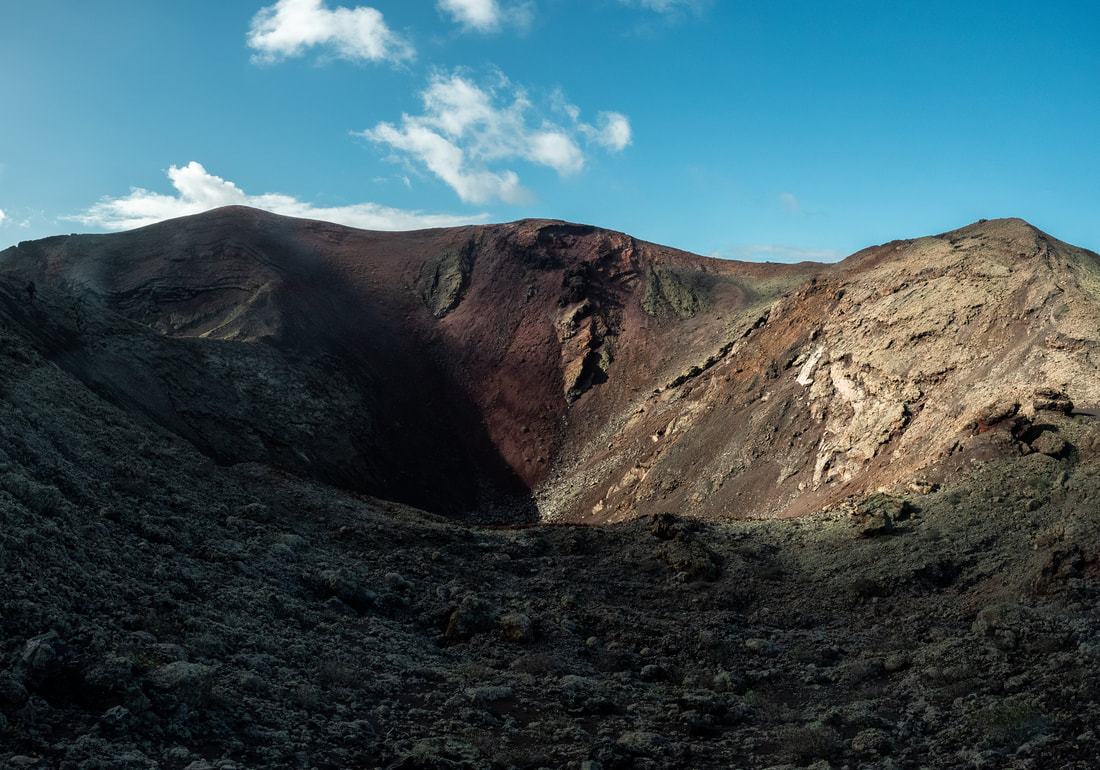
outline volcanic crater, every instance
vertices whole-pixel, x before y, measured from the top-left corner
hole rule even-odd
[[[870,247],[836,264],[759,264],[704,258],[594,227],[549,220],[382,234],[230,207],[118,234],[57,236],[0,251],[0,762],[15,768],[508,768],[1096,766],[1100,621],[1094,612],[1099,571],[1100,258],[1015,219],[984,220],[948,233]]]

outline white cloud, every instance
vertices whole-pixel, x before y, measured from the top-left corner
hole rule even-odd
[[[533,4],[529,2],[521,2],[503,6],[496,0],[438,0],[437,6],[465,29],[484,33],[497,31],[505,24],[521,27],[528,27],[533,17]]]
[[[80,214],[67,218],[89,226],[112,230],[132,229],[168,219],[197,213],[226,205],[245,205],[288,216],[322,220],[364,229],[385,230],[404,230],[453,226],[487,221],[487,214],[464,216],[399,210],[370,202],[336,207],[321,207],[278,193],[248,195],[233,183],[209,173],[198,163],[193,161],[183,168],[172,166],[167,173],[178,194],[166,195],[135,187],[128,196],[118,198],[105,198]]]
[[[457,72],[450,75],[435,74],[423,94],[424,114],[416,116],[403,115],[399,125],[384,122],[357,135],[384,145],[420,165],[455,190],[463,201],[477,203],[497,199],[514,204],[531,199],[531,193],[521,186],[517,172],[509,169],[493,170],[492,164],[521,160],[551,168],[563,176],[581,172],[587,158],[578,141],[579,136],[617,153],[630,143],[630,123],[621,113],[599,113],[600,128],[579,122],[579,109],[565,103],[560,94],[554,94],[555,108],[570,119],[565,127],[533,113],[538,112],[522,88],[513,88],[501,74],[495,86],[482,87]]]
[[[846,256],[843,252],[832,249],[823,249],[805,248],[773,244],[763,244],[761,245],[735,246],[711,255],[715,257],[757,262],[772,262],[795,263],[804,261],[827,262],[837,262]]]
[[[439,0],[438,7],[443,11],[447,13],[457,22],[468,28],[480,31],[492,31],[499,27],[501,20],[501,9],[496,0]]]
[[[602,146],[606,147],[614,152],[620,151],[632,143],[632,130],[628,119],[619,112],[600,112],[598,116],[599,129],[588,126],[582,126],[582,129],[591,140]]]
[[[0,210],[0,226],[2,226],[6,218],[7,218],[3,210]]]
[[[406,116],[401,131],[390,124],[383,123],[361,135],[374,141],[385,143],[418,159],[428,170],[455,190],[463,201],[479,203],[496,198],[509,203],[520,203],[530,200],[530,193],[520,186],[518,176],[512,170],[497,174],[484,169],[470,169],[467,157],[467,153],[453,142],[426,126],[417,124]]]
[[[361,6],[350,9],[342,6],[330,11],[323,0],[279,0],[273,5],[262,8],[252,19],[247,40],[249,46],[259,52],[252,57],[254,62],[269,63],[285,58],[302,55],[309,48],[321,46],[337,57],[353,60],[384,61],[398,62],[414,57],[414,49],[386,25],[382,13],[371,7]]]
[[[528,158],[532,161],[557,170],[561,173],[577,173],[583,169],[585,158],[580,148],[571,136],[555,127],[551,127],[546,130],[535,132],[529,138],[530,144]]]

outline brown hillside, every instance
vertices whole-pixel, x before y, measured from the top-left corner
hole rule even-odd
[[[140,410],[225,463],[261,460],[347,486],[440,510],[457,511],[499,500],[520,501],[550,473],[566,444],[588,440],[631,400],[712,347],[716,319],[765,304],[819,266],[760,266],[703,259],[598,229],[543,221],[409,233],[370,233],[324,223],[287,219],[244,208],[228,208],[120,234],[46,239],[4,252],[3,267],[16,281],[34,279],[43,287],[33,321],[40,335],[66,322],[65,306],[82,299],[89,321],[80,341],[67,336],[43,341],[60,364],[117,402]]]
[[[1020,220],[995,220],[934,237],[870,248],[835,266],[749,264],[698,257],[596,228],[542,220],[408,233],[374,233],[232,207],[116,235],[45,239],[3,252],[0,264],[12,281],[36,280],[42,288],[37,305],[11,309],[26,318],[55,362],[118,404],[138,410],[222,462],[261,461],[344,486],[442,511],[497,510],[496,517],[606,521],[671,510],[706,516],[756,517],[807,513],[854,494],[966,470],[970,454],[991,451],[978,436],[989,411],[1019,403],[1027,420],[1042,406],[1100,405],[1096,378],[1098,258],[1048,237]],[[1017,424],[1003,451],[1029,451]]]
[[[1007,420],[1016,415],[1043,425],[1042,411],[1100,404],[1097,302],[1100,297],[1100,264],[1095,254],[1063,244],[1019,220],[995,220],[930,238],[892,243],[863,251],[779,299],[712,367],[704,361],[639,401],[633,413],[605,435],[606,445],[576,452],[577,464],[542,489],[545,510],[608,520],[668,509],[710,515],[761,516],[802,514],[858,493],[907,486],[928,487],[946,474],[963,473],[990,452],[990,438],[979,437],[993,422],[1014,430],[1002,451],[1028,452],[1031,446],[1016,439],[1030,428]]]

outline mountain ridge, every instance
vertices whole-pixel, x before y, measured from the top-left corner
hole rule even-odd
[[[5,274],[80,291],[101,318],[139,323],[169,340],[236,342],[276,365],[267,389],[252,385],[275,414],[279,383],[301,393],[321,387],[335,406],[288,438],[272,423],[248,447],[217,423],[247,427],[258,418],[219,414],[220,393],[238,388],[242,367],[223,361],[221,387],[198,371],[161,373],[159,387],[127,363],[124,347],[104,343],[95,357],[75,347],[59,352],[58,363],[202,446],[223,462],[277,458],[279,466],[343,485],[451,513],[499,504],[543,519],[602,521],[675,509],[706,516],[775,516],[809,512],[854,494],[904,484],[965,440],[974,413],[997,401],[1027,402],[1029,391],[1015,371],[1040,369],[1042,387],[1084,404],[1100,404],[1100,393],[1081,360],[1096,358],[1097,335],[1088,330],[1088,309],[1097,281],[1097,256],[1059,242],[1019,219],[988,220],[934,236],[869,247],[836,264],[764,265],[700,257],[591,226],[543,220],[381,234],[232,206],[126,233],[25,243],[0,254]],[[206,414],[197,416],[187,399],[200,393]],[[190,396],[174,392],[179,382],[190,383]],[[779,444],[768,434],[784,424]]]

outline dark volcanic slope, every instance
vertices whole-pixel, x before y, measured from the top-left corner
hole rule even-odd
[[[340,485],[443,511],[457,511],[509,498],[518,505],[548,476],[568,445],[585,445],[639,396],[711,351],[727,332],[820,267],[751,265],[704,259],[598,229],[543,221],[409,233],[372,233],[321,223],[283,218],[244,208],[227,208],[118,235],[65,237],[23,244],[0,255],[0,267],[13,281],[36,280],[41,290],[35,307],[12,306],[12,314],[29,322],[57,363],[121,405],[141,411],[225,463],[260,459]],[[80,333],[65,328],[78,305],[83,319]]]
[[[971,441],[997,417],[1035,421],[1044,408],[1099,407],[1097,314],[1100,271],[1096,255],[1061,243],[1017,219],[983,222],[943,235],[873,247],[835,266],[747,264],[702,258],[591,227],[544,221],[405,233],[372,233],[234,207],[116,235],[46,239],[3,252],[0,268],[15,284],[33,277],[43,288],[35,305],[16,301],[8,310],[37,335],[47,356],[120,406],[138,410],[222,462],[263,461],[316,479],[445,512],[472,510],[513,521],[534,518],[601,522],[672,510],[700,516],[751,517],[803,514],[868,491],[922,484],[972,468]],[[1030,451],[1030,435],[1005,451]]]

